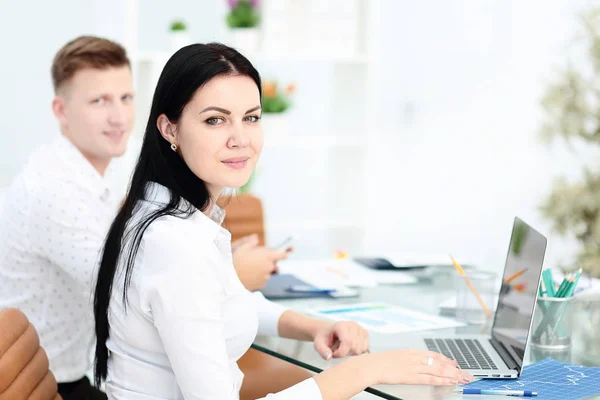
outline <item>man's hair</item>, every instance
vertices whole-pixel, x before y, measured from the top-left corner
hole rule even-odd
[[[55,93],[80,70],[88,68],[99,69],[104,69],[112,67],[130,66],[130,62],[127,56],[126,51],[121,45],[107,39],[91,36],[81,36],[64,45],[57,53],[54,58],[51,69],[52,80]]]

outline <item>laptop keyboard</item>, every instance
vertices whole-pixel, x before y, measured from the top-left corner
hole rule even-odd
[[[439,353],[458,362],[459,369],[481,369],[496,370],[498,369],[491,358],[477,339],[443,339],[424,339],[429,350]]]

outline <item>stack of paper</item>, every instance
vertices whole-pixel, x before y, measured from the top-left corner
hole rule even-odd
[[[457,304],[458,300],[456,296],[454,296],[444,301],[439,304],[440,312],[447,314],[452,315],[456,312],[457,308]],[[481,306],[477,303],[470,302],[466,305],[471,309],[476,310],[481,310]],[[493,313],[495,311],[498,300],[498,296],[495,296],[493,302],[488,306]]]
[[[317,287],[336,287],[340,286],[357,287],[374,287],[380,284],[409,284],[417,282],[416,278],[402,271],[383,271],[373,270],[362,266],[348,259],[339,260],[329,259],[330,260],[302,261],[287,260],[277,263],[282,273],[292,274],[305,281]]]
[[[419,267],[426,266],[424,267],[437,266],[446,266],[452,268],[452,263],[449,254],[428,254],[409,252],[388,252],[374,257],[382,258],[390,262],[394,266],[399,269]],[[463,267],[467,268],[474,264],[467,259],[459,257],[460,262]]]

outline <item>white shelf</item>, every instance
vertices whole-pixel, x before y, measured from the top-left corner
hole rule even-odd
[[[293,53],[288,54],[278,53],[261,52],[245,54],[252,62],[320,62],[333,63],[356,64],[364,64],[368,63],[368,56],[364,54],[344,55],[345,54]],[[164,64],[174,52],[162,51],[155,51],[153,52],[142,52],[132,55],[131,59],[135,62],[141,63]]]
[[[270,171],[269,181],[259,177],[257,187],[265,191],[267,237],[297,236],[296,246],[303,256],[330,255],[331,248],[360,248],[365,234],[366,218],[365,206],[369,203],[367,174],[362,171],[371,162],[369,148],[379,133],[376,116],[379,82],[383,78],[377,75],[377,67],[381,60],[379,19],[381,15],[380,0],[318,0],[319,14],[315,16],[317,24],[306,24],[306,15],[313,15],[310,3],[296,0],[265,0],[265,7],[268,3],[286,15],[264,14],[264,27],[261,50],[254,52],[242,52],[259,70],[283,81],[309,81],[293,101],[306,105],[307,99],[313,100],[311,106],[318,109],[313,118],[297,119],[292,114],[284,129],[279,129],[275,120],[270,126],[266,116],[263,122],[265,152],[260,167]],[[145,24],[137,24],[140,0],[127,0],[127,13],[134,22],[126,26],[128,50],[134,71],[138,114],[135,139],[141,141],[156,84],[164,66],[175,51],[168,46],[156,51],[144,51],[138,48],[139,28]],[[298,173],[298,166],[292,164],[296,151],[300,160],[304,157],[318,164],[319,186],[325,204],[317,203],[314,213],[305,211],[303,216],[288,212],[304,205],[301,195],[298,199],[288,199],[280,194],[295,186],[315,188],[314,175]],[[325,13],[333,11],[335,15],[331,19],[334,23],[340,19],[338,8],[342,4],[354,3],[356,15],[352,27],[341,24],[341,28],[350,27],[348,36],[343,28],[336,30],[330,41],[320,41],[320,31]],[[275,22],[279,20],[286,22],[278,28],[284,33],[293,30],[295,22],[308,31],[280,37]],[[225,39],[222,29],[204,33],[205,37]],[[131,145],[129,160],[137,160],[138,146]],[[221,18],[221,9],[213,8],[215,18]],[[312,108],[298,110],[303,115],[310,115]],[[339,42],[339,36],[343,41],[340,46],[330,44]],[[294,14],[296,7],[302,11]],[[292,178],[280,180],[281,176]]]
[[[273,138],[265,137],[265,148],[281,148],[304,149],[315,149],[347,148],[364,147],[367,143],[365,138],[361,137],[349,137],[331,136],[312,136],[298,137],[292,136]]]

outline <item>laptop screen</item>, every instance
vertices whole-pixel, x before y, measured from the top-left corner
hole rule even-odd
[[[522,361],[532,321],[547,242],[545,237],[518,218],[515,218],[507,256],[501,289],[492,330],[492,337],[502,343],[505,348],[512,354],[515,359]]]

